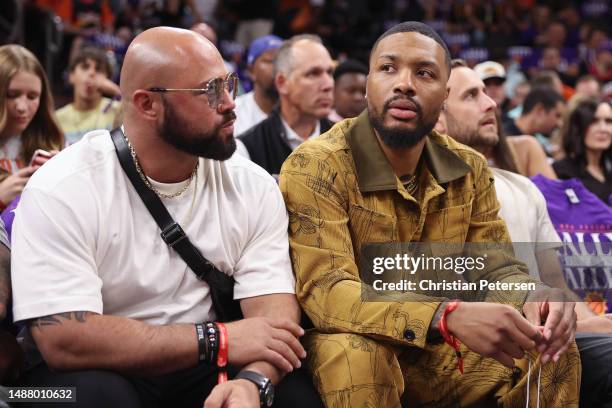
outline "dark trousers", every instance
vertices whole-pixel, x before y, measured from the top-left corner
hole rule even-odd
[[[580,395],[580,408],[612,408],[612,335],[595,333],[576,333],[576,341],[580,353],[582,368],[582,373]]]
[[[204,401],[217,382],[217,368],[202,364],[194,368],[156,377],[127,377],[110,371],[90,370],[63,372],[53,372],[43,363],[28,371],[22,378],[19,386],[76,387],[76,403],[42,403],[30,404],[20,403],[18,407],[35,406],[49,408],[57,406],[77,408],[82,407],[95,408],[99,407],[124,408],[164,407],[168,406],[202,408]],[[275,390],[274,408],[292,408],[323,407],[321,400],[312,383],[310,374],[301,368],[287,375]],[[231,369],[229,374],[232,378],[238,371]]]

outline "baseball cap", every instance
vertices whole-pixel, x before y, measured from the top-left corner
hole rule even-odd
[[[475,66],[474,70],[479,76],[483,81],[494,78],[504,80],[506,79],[506,73],[504,67],[500,63],[493,61],[485,61]]]
[[[283,40],[279,37],[274,35],[265,35],[267,36],[260,37],[254,40],[251,44],[248,50],[247,61],[247,65],[251,65],[261,54],[271,49],[275,49],[279,48],[282,44]]]

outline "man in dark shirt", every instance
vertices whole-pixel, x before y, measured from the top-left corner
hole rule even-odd
[[[300,35],[291,38],[280,47],[274,63],[275,84],[279,94],[280,106],[273,110],[267,118],[238,137],[237,151],[265,169],[272,175],[279,174],[281,165],[291,152],[304,141],[327,131],[333,123],[326,118],[332,110],[334,85],[333,72],[334,67],[330,56],[319,37],[311,35]]]
[[[562,119],[562,115],[564,108],[564,100],[557,92],[549,88],[543,87],[538,87],[531,90],[525,99],[521,115],[515,120],[510,118],[503,124],[506,134],[510,136],[519,135],[534,135],[538,133],[546,135],[550,134],[554,129],[558,127]]]
[[[532,135],[541,144],[544,150],[549,157],[553,155],[556,149],[551,143],[549,138],[553,131],[561,126],[563,113],[565,108],[565,102],[561,95],[553,89],[547,86],[536,86],[529,92],[524,101],[521,115],[517,118],[506,117],[502,124],[505,132],[508,136],[525,135]]]

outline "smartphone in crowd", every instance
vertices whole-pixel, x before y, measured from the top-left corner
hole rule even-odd
[[[29,164],[29,166],[41,166],[48,160],[53,156],[51,153],[42,149],[37,149],[34,153],[31,160]]]

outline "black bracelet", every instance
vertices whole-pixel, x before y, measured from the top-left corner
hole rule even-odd
[[[207,322],[205,326],[206,330],[206,337],[209,351],[208,356],[208,362],[212,365],[216,365],[219,348],[219,330],[215,322]]]
[[[204,325],[200,323],[195,324],[196,329],[196,333],[198,342],[198,357],[200,362],[207,360],[207,356],[208,352],[207,342],[205,334]]]

